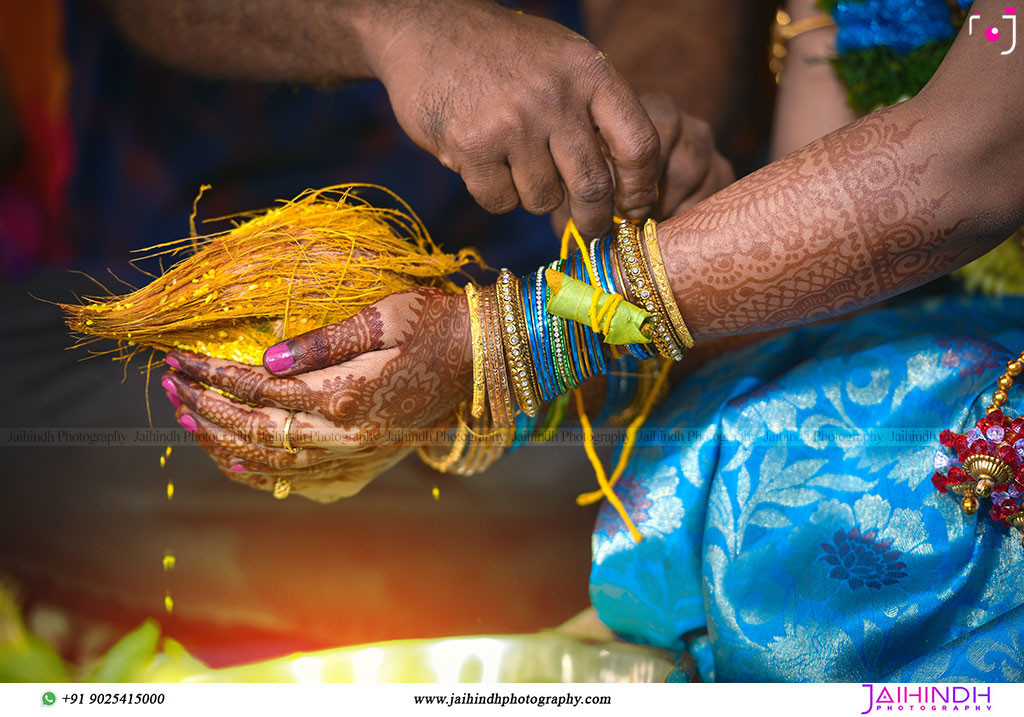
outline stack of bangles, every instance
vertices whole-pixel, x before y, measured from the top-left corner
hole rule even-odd
[[[606,399],[597,419],[623,426],[637,416],[656,385],[655,377],[661,362],[647,361],[658,356],[678,361],[694,343],[673,296],[658,243],[655,222],[649,219],[641,232],[631,223],[622,221],[614,233],[592,241],[586,254],[581,251],[520,278],[503,268],[495,285],[482,288],[469,284],[466,289],[472,335],[474,396],[470,405],[463,404],[457,411],[458,424],[440,445],[424,445],[418,450],[423,461],[440,472],[469,475],[485,471],[502,453],[530,440],[544,440],[554,435],[565,413],[568,394],[593,376],[608,375]],[[548,309],[554,291],[548,280],[551,269],[589,286],[580,288],[588,292],[589,319],[584,307],[574,321],[551,313]],[[624,303],[643,320],[641,332],[646,341],[622,344],[626,352],[619,352],[602,338]],[[538,416],[546,408],[543,425],[536,427]],[[603,311],[595,310],[600,301]]]

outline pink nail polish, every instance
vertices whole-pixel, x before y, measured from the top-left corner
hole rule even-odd
[[[167,393],[177,393],[177,389],[175,384],[173,380],[168,376],[164,376],[161,380],[161,384],[164,388]]]
[[[190,433],[194,433],[197,429],[197,425],[194,418],[190,414],[184,413],[178,420],[179,424],[187,431]]]
[[[247,469],[241,464],[234,464],[230,466],[230,470],[238,472],[243,472]]]
[[[264,366],[272,373],[280,373],[291,369],[294,364],[294,358],[290,349],[286,343],[282,342],[267,349],[264,356]]]
[[[180,399],[176,393],[167,392],[166,394],[167,398],[176,410],[178,408],[183,404]]]
[[[178,360],[172,356],[168,355],[165,359],[166,363],[173,368],[180,371],[182,370],[181,366]]]

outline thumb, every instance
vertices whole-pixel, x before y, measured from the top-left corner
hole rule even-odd
[[[387,329],[380,303],[365,308],[355,315],[343,321],[306,332],[266,349],[263,358],[263,365],[270,373],[279,376],[289,376],[334,366],[364,353],[394,346],[396,337]]]

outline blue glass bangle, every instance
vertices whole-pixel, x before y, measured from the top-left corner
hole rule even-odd
[[[559,361],[556,349],[560,350],[561,345],[558,318],[545,311],[543,318],[546,332],[550,338],[547,344],[549,358],[553,367],[553,373],[558,394],[563,394],[569,391],[564,372],[564,368]],[[562,262],[555,260],[548,267],[559,271],[563,270]],[[546,280],[543,284],[544,297],[543,303],[546,308],[549,291]]]
[[[574,382],[577,387],[587,379],[587,373],[584,369],[581,352],[583,348],[580,344],[576,321],[564,321],[569,347],[569,365],[573,373]],[[574,253],[568,261],[569,276],[579,279],[579,267],[578,254]]]
[[[581,324],[576,327],[580,353],[586,366],[586,379],[598,374],[605,373],[603,359],[596,343],[597,335],[589,325]],[[576,277],[585,283],[589,283],[590,278],[586,271],[581,254],[577,260]],[[595,265],[595,274],[598,272]]]
[[[554,368],[550,358],[550,344],[551,338],[546,327],[546,303],[544,271],[545,267],[541,266],[534,276],[534,285],[532,290],[533,304],[533,317],[539,338],[538,351],[544,371],[546,386],[546,400],[553,400],[558,394],[557,385],[555,381]]]
[[[531,274],[524,277],[522,285],[523,290],[524,306],[526,308],[528,335],[530,343],[531,354],[534,359],[542,401],[549,401],[553,394],[553,388],[549,372],[544,360],[544,347],[543,324],[537,319],[537,307],[535,283],[535,275]]]

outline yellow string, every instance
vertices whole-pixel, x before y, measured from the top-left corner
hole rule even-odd
[[[593,467],[601,490],[597,492],[604,496],[615,509],[626,525],[635,541],[642,542],[642,536],[630,518],[619,498],[612,490],[606,478],[604,470],[595,450],[593,440],[593,430],[586,412],[581,392],[577,388],[574,393],[581,425],[584,432],[584,445],[587,456]]]
[[[655,401],[667,381],[669,374],[669,366],[673,363],[672,359],[664,359],[662,368],[650,392],[646,398],[641,412],[628,426],[622,449],[615,470],[608,482],[610,487],[614,487],[624,471],[635,444],[637,432],[649,416]],[[582,506],[591,504],[607,496],[602,485],[602,490],[582,494],[576,498],[577,504]]]
[[[626,525],[635,541],[640,542],[643,537],[631,520],[619,498],[611,489],[614,482],[610,483],[594,447],[593,429],[586,411],[581,391],[577,388],[573,392],[580,422],[584,432],[584,446],[586,454],[594,469],[600,488],[596,493],[599,500],[602,496],[607,499]],[[615,307],[624,299],[616,293],[598,315],[597,308],[598,299],[604,292],[598,281],[591,262],[586,244],[571,218],[570,218],[563,233],[561,245],[560,258],[564,260],[568,258],[569,240],[574,238],[580,250],[590,285],[596,289],[592,297],[589,315],[592,330],[599,331],[601,318],[605,319],[604,334],[608,333]],[[647,415],[643,412],[634,423],[636,427],[631,424],[632,435],[627,431],[626,444],[623,449],[624,454],[631,452],[637,430]],[[615,481],[625,467],[622,460],[616,470]],[[653,399],[649,396],[645,407],[648,413],[653,403]],[[660,385],[656,381],[655,390]],[[652,391],[652,397],[657,391]]]
[[[611,330],[611,324],[616,310],[620,303],[624,302],[624,297],[618,294],[611,294],[609,300],[606,304],[596,316],[596,321],[591,328],[595,331],[606,334]],[[603,318],[604,326],[598,326]]]

